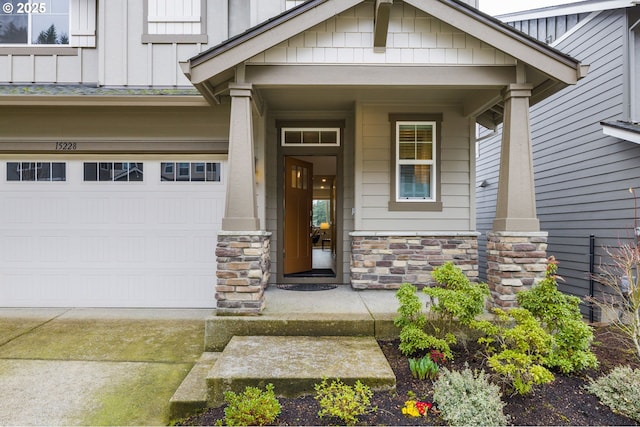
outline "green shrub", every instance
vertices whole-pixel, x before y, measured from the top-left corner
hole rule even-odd
[[[521,308],[513,308],[507,312],[500,309],[493,310],[496,315],[496,322],[482,321],[473,322],[474,326],[486,334],[477,341],[485,346],[488,353],[487,363],[495,373],[500,376],[508,387],[519,394],[526,394],[530,392],[534,384],[544,384],[554,381],[554,375],[543,366],[551,350],[553,338],[541,327],[539,323],[528,310]]]
[[[339,379],[335,379],[330,384],[325,377],[320,384],[315,384],[314,388],[316,392],[315,398],[318,402],[321,408],[318,414],[320,418],[327,416],[338,418],[343,421],[346,425],[355,425],[358,421],[359,416],[377,409],[371,407],[371,400],[373,393],[369,387],[357,380],[354,386],[347,385]]]
[[[272,423],[280,413],[281,409],[280,403],[275,396],[273,384],[268,384],[265,392],[255,387],[246,387],[244,392],[239,394],[232,391],[228,391],[224,393],[224,398],[227,405],[224,411],[225,415],[225,424],[231,426],[260,426]]]
[[[434,287],[424,288],[423,292],[427,294],[432,298],[437,299],[437,302],[431,306],[431,310],[436,313],[450,325],[456,318],[462,325],[467,325],[484,311],[485,303],[485,298],[489,296],[490,292],[488,286],[483,283],[472,283],[460,268],[455,266],[452,262],[448,262],[433,270],[432,277],[441,287]]]
[[[502,402],[499,387],[489,382],[483,371],[472,372],[468,367],[461,372],[453,371],[443,368],[438,379],[434,384],[433,398],[442,414],[443,419],[450,425],[461,426],[502,426],[507,424],[507,419],[503,412],[504,402]]]
[[[555,368],[566,374],[571,373],[587,368],[594,368],[598,366],[598,360],[590,349],[593,338],[593,330],[583,321],[579,306],[580,299],[574,296],[565,295],[557,289],[557,265],[551,257],[546,272],[545,279],[530,289],[520,292],[516,296],[520,306],[530,311],[543,327],[554,339],[550,354],[546,357],[545,366],[549,368]]]
[[[417,295],[417,288],[413,285],[405,282],[396,293],[396,297],[399,302],[398,315],[394,320],[394,324],[401,329],[400,336],[400,343],[399,348],[402,353],[407,356],[431,349],[436,349],[441,351],[448,357],[452,356],[449,344],[455,343],[455,337],[450,334],[442,338],[425,333],[425,327],[427,323],[427,319],[422,309],[422,303]]]
[[[607,375],[591,381],[588,390],[599,398],[602,403],[609,407],[614,411],[624,415],[638,422],[640,422],[640,389],[640,369],[632,369],[628,366],[615,368]]]
[[[424,330],[428,320],[422,309],[422,304],[417,295],[416,287],[407,283],[403,284],[396,294],[400,305],[398,311],[399,315],[394,319],[394,324],[401,328],[400,337],[400,349],[403,354],[410,355],[431,349],[436,349],[440,351],[450,360],[453,356],[449,345],[457,344],[457,338],[451,331],[455,329],[454,320],[459,321],[462,325],[467,325],[479,314],[483,312],[485,298],[490,294],[486,284],[471,283],[462,270],[449,261],[433,270],[432,277],[442,286],[426,288],[422,290],[437,302],[431,304],[431,310],[438,317],[430,323],[433,334],[429,334]]]

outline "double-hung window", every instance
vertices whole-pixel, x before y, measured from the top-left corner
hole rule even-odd
[[[43,0],[31,2],[24,0],[1,0],[2,6],[0,10],[0,46],[5,45],[35,46],[42,45],[70,45],[70,0]]]
[[[390,210],[441,210],[439,191],[439,131],[441,119],[441,115],[410,116],[390,115],[392,130],[392,178],[391,199],[389,205]]]

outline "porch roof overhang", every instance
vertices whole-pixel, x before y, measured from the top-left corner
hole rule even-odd
[[[640,144],[640,123],[635,123],[619,121],[610,121],[608,122],[601,122],[602,129],[604,134],[635,143]]]
[[[202,95],[212,104],[220,103],[222,96],[228,92],[228,82],[249,82],[259,88],[278,87],[283,90],[297,88],[348,88],[352,89],[391,88],[413,91],[417,88],[456,91],[474,89],[481,91],[467,97],[463,106],[466,115],[475,117],[485,127],[494,128],[502,121],[503,103],[501,91],[509,84],[528,83],[533,85],[531,106],[585,76],[588,68],[576,60],[530,37],[458,0],[403,0],[407,3],[513,57],[517,65],[498,66],[423,64],[402,65],[398,64],[312,64],[244,65],[246,61],[272,47],[359,4],[364,0],[309,0],[301,5],[275,17],[181,63],[182,70]],[[316,72],[311,72],[310,67],[316,67]],[[371,7],[379,5],[377,0]]]

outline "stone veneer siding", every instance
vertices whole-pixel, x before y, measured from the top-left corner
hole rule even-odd
[[[517,307],[516,293],[522,290],[528,289],[543,278],[547,267],[547,243],[548,233],[544,232],[488,232],[487,237],[487,279],[494,306],[505,308]]]
[[[402,283],[408,282],[420,287],[433,284],[431,273],[432,269],[449,261],[460,267],[473,282],[478,279],[478,247],[477,243],[478,233],[423,233],[411,233],[351,232],[352,251],[350,268],[351,276],[351,286],[356,289],[398,289]]]
[[[250,232],[240,232],[220,231],[218,235],[218,241],[216,250],[217,264],[217,280],[215,297],[217,301],[216,315],[258,315],[264,308],[264,291],[267,286],[270,274],[270,241],[271,233],[262,231]]]

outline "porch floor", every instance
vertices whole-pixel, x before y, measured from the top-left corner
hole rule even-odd
[[[314,291],[290,291],[271,286],[265,292],[265,308],[260,316],[213,316],[206,319],[205,338],[205,351],[221,351],[234,336],[370,336],[383,339],[397,337],[398,330],[392,323],[397,314],[398,304],[394,290],[354,290],[348,285],[342,285],[333,289]],[[426,295],[418,292],[419,297],[426,303]]]

